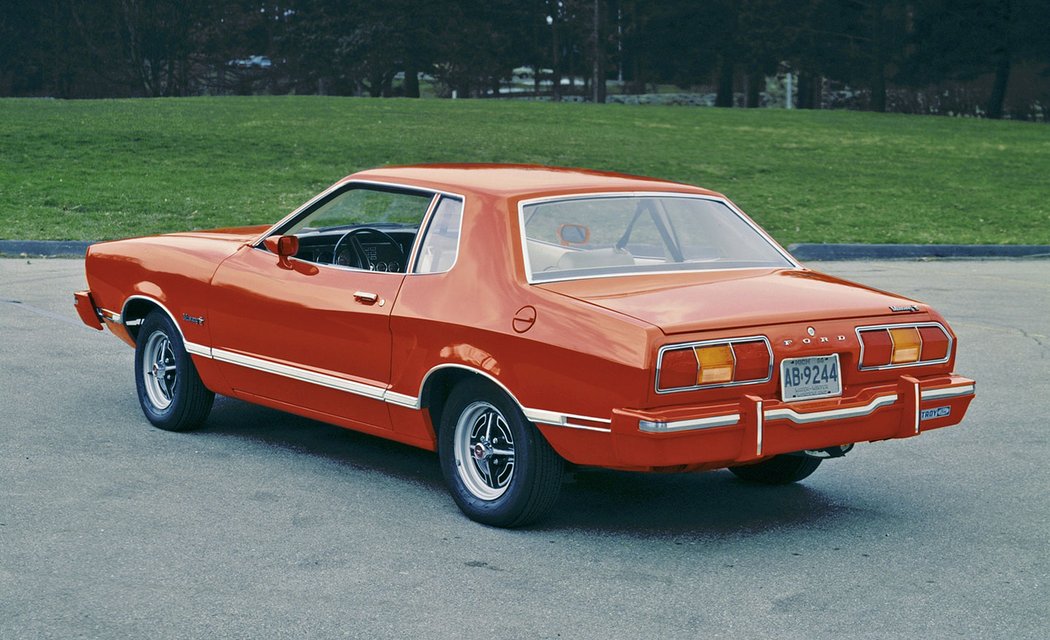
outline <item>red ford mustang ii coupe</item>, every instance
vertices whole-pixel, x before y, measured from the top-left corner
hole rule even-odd
[[[960,422],[975,392],[974,381],[953,373],[956,339],[942,316],[922,303],[830,277],[803,267],[724,196],[700,188],[642,177],[530,166],[438,165],[374,169],[348,176],[274,225],[175,234],[94,244],[85,259],[89,289],[74,295],[83,322],[110,331],[134,347],[137,393],[146,418],[160,429],[187,430],[206,420],[215,392],[436,451],[453,499],[470,519],[497,526],[520,526],[546,514],[557,498],[565,463],[632,470],[689,471],[726,468],[745,480],[775,484],[801,480],[828,457],[840,457],[856,443],[906,437]]]

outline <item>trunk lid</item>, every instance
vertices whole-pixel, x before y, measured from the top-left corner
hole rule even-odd
[[[808,270],[798,269],[746,269],[746,270],[699,272],[583,279],[544,283],[537,286],[655,325],[668,335],[709,330],[787,323],[891,315],[893,306],[916,307],[916,311],[927,311],[926,307],[912,300]]]

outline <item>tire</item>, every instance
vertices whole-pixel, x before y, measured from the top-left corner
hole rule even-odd
[[[557,499],[563,478],[564,462],[523,414],[517,404],[492,383],[479,378],[462,382],[453,389],[443,410],[438,435],[439,456],[443,474],[453,498],[464,514],[473,520],[486,525],[509,528],[522,526],[536,521],[548,513]]]
[[[822,458],[800,455],[779,455],[756,464],[728,468],[731,472],[741,479],[750,482],[774,485],[787,484],[799,481],[811,475],[820,465]]]
[[[156,309],[148,315],[141,326],[137,337],[135,359],[135,378],[139,403],[146,418],[156,427],[170,431],[187,431],[200,426],[209,414],[214,400],[214,394],[203,385],[190,356],[186,351],[181,335],[168,316]]]

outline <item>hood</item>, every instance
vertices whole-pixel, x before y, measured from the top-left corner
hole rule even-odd
[[[584,279],[538,284],[543,288],[655,325],[668,335],[688,332],[818,320],[892,315],[891,306],[917,306],[919,311],[927,311],[926,307],[912,300],[808,270],[790,269],[736,270]]]
[[[242,243],[253,241],[270,228],[270,225],[254,225],[256,226],[235,227],[215,229],[190,231],[166,234],[168,236],[221,240],[223,241]]]

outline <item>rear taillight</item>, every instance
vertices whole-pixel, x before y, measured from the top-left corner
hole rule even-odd
[[[943,326],[937,323],[923,323],[886,326],[862,327],[856,330],[861,343],[862,352],[859,367],[863,370],[942,363],[948,360],[951,352],[952,339]]]
[[[669,346],[661,349],[658,359],[657,392],[680,391],[710,387],[764,382],[770,380],[772,355],[768,340],[762,336],[729,340],[704,342]]]

